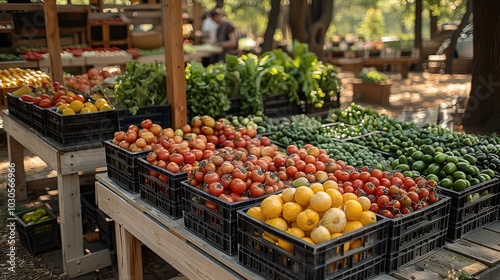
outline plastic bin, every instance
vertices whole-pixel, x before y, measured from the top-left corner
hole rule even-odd
[[[473,230],[481,227],[490,223],[497,221],[497,218],[500,205],[492,206],[486,208],[482,208],[478,213],[467,216],[467,218],[459,222],[452,222],[450,221],[446,237],[448,239],[453,241],[461,238],[468,233]]]
[[[31,125],[35,130],[39,132],[43,135],[46,135],[46,109],[34,104],[31,104],[30,108],[31,112]]]
[[[138,159],[147,155],[151,151],[131,152],[113,144],[111,140],[107,141],[104,141],[104,145],[106,154],[106,162],[108,170],[108,176],[121,187],[132,193],[139,193],[139,164]]]
[[[142,158],[139,158],[139,183],[141,194],[141,198],[144,191],[146,201],[147,201],[161,211],[173,219],[177,219],[182,217],[183,204],[181,195],[181,182],[187,179],[187,172],[173,173],[167,170],[151,164]],[[154,199],[149,192],[154,191]],[[158,177],[154,176],[158,173]]]
[[[21,243],[30,253],[34,255],[41,252],[60,247],[61,242],[60,235],[60,227],[57,220],[57,216],[44,206],[34,208],[15,214],[17,219],[16,223],[16,227]],[[47,213],[49,219],[39,223],[31,225],[27,225],[22,219],[22,216],[27,213],[38,209],[43,208]]]
[[[97,225],[99,229],[99,235],[101,239],[105,243],[107,247],[110,251],[115,251],[116,247],[115,222],[110,218],[101,210],[98,208],[96,209]]]
[[[320,244],[314,245],[255,219],[246,214],[247,208],[238,211],[239,244],[239,263],[259,273],[266,278],[275,279],[368,279],[382,273],[385,263],[388,219],[377,215],[377,222]],[[288,251],[262,238],[264,232],[268,233],[294,245],[294,253]],[[363,237],[363,243],[360,247],[350,250],[344,251],[344,243]]]

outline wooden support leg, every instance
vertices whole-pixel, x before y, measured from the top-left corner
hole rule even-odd
[[[26,178],[24,166],[24,148],[19,142],[9,135],[7,135],[8,149],[8,154],[10,163],[14,165],[15,172],[14,173],[15,177],[16,191],[16,201],[22,201],[27,200],[28,196],[27,197]]]
[[[70,260],[78,258],[84,255],[82,235],[81,204],[79,190],[80,186],[78,173],[67,175],[62,175],[58,172],[59,206],[59,211],[61,220],[60,224],[61,232],[61,239],[63,246],[62,250],[64,270],[69,272],[70,276],[75,274],[71,271],[69,271],[68,264]]]
[[[141,242],[137,239],[129,232],[123,227],[119,223],[115,222],[116,243],[117,249],[117,259],[118,265],[119,279],[130,280],[142,280],[143,276],[142,259]]]

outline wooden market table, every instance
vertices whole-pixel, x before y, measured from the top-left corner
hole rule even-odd
[[[115,228],[119,279],[130,279],[139,280],[143,279],[141,243],[150,249],[189,279],[222,279],[226,280],[233,279],[264,279],[259,275],[241,265],[237,261],[237,256],[229,256],[213,247],[203,240],[186,229],[182,219],[173,220],[140,199],[140,194],[131,194],[118,186],[108,178],[107,174],[96,174],[96,198],[98,207],[115,221]]]
[[[10,116],[8,110],[2,110],[4,130],[7,134],[9,162],[15,164],[16,194],[16,201],[22,201],[27,199],[27,185],[24,164],[24,147],[38,156],[50,167],[57,171],[57,179],[61,237],[62,262],[64,270],[70,278],[75,277],[112,265],[109,249],[85,254],[83,244],[80,192],[80,173],[89,172],[95,173],[97,168],[106,166],[105,151],[101,142],[87,145],[68,147],[63,146],[46,137]]]
[[[411,66],[421,60],[420,58],[410,57],[399,57],[389,58],[381,57],[378,57],[374,58],[367,58],[363,59],[363,66],[382,66],[386,65],[397,66],[399,67],[399,71],[403,79],[405,79],[408,77],[408,73]]]

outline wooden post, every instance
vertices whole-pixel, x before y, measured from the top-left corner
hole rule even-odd
[[[165,53],[167,92],[168,103],[172,105],[172,124],[173,128],[179,128],[187,123],[186,94],[185,85],[184,58],[183,47],[182,24],[182,1],[168,0],[162,0],[162,23]]]
[[[46,0],[44,9],[45,19],[46,33],[46,37],[47,43],[51,66],[50,69],[52,80],[54,81],[63,82],[63,73],[61,57],[60,46],[60,39],[58,23],[58,14],[57,9],[56,0]]]

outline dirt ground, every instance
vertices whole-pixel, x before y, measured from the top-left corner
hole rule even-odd
[[[399,116],[403,113],[409,112],[437,110],[438,106],[445,107],[453,105],[459,97],[468,97],[470,90],[471,75],[453,75],[422,73],[415,73],[411,72],[407,79],[402,80],[398,74],[390,75],[394,82],[391,90],[390,105],[386,107],[374,106],[381,112],[393,117]],[[21,280],[42,279],[60,279],[66,277],[62,275],[53,275],[51,269],[47,267],[43,259],[39,256],[32,256],[19,244],[16,258],[17,256],[19,264],[14,274],[6,270],[7,266],[3,249],[0,258],[0,279],[17,279]],[[1,248],[6,248],[7,244],[6,210],[7,206],[6,187],[7,169],[9,165],[5,133],[0,128],[0,236]],[[56,176],[55,171],[50,169],[45,163],[36,156],[26,151],[24,162],[28,181],[46,177]],[[345,109],[352,101],[352,87],[351,83],[354,77],[352,73],[340,72],[344,84],[341,96],[341,106]],[[117,279],[116,268],[106,268],[100,272],[88,275],[85,279]],[[38,199],[38,193],[32,193],[30,197],[32,200],[26,203],[36,203]],[[159,259],[152,256],[152,265],[158,265]],[[149,279],[168,279],[157,275]],[[0,118],[0,127],[4,127]],[[145,266],[145,270],[154,268]],[[361,103],[363,105],[371,105]],[[52,188],[55,186],[47,186]]]

